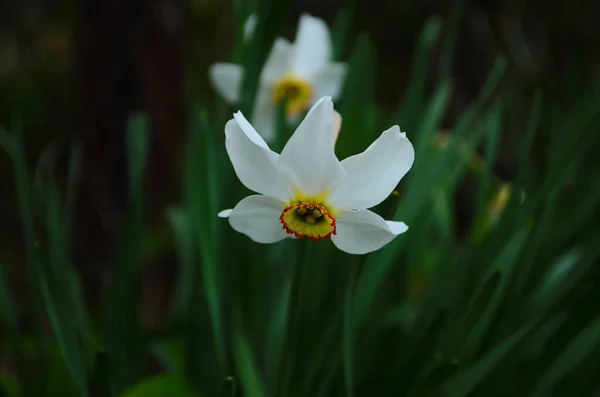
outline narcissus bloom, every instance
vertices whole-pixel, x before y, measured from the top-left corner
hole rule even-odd
[[[330,239],[339,249],[352,254],[363,254],[379,249],[409,228],[403,222],[387,221],[367,209],[379,204],[389,195],[412,166],[414,159],[414,149],[410,142],[397,126],[388,129],[362,153],[339,161],[334,152],[334,121],[333,104],[330,97],[323,97],[313,106],[285,146],[280,155],[272,151],[251,124],[238,111],[225,127],[227,152],[238,177],[245,186],[258,194],[244,198],[233,209],[221,211],[218,216],[228,218],[232,228],[259,243],[274,243],[287,237],[308,238],[313,240]]]
[[[277,106],[282,100],[286,99],[286,112],[289,120],[294,120],[309,108],[319,97],[330,96],[335,99],[339,96],[346,73],[346,64],[332,62],[331,36],[328,27],[322,19],[305,14],[300,17],[296,38],[293,44],[283,38],[277,38],[267,59],[259,78],[259,87],[251,120],[263,138],[269,141],[275,136],[275,117]],[[227,101],[234,104],[239,101],[241,94],[241,87],[244,71],[241,65],[226,63],[215,63],[209,70],[210,80],[216,91]],[[246,26],[246,35],[254,28]],[[250,22],[246,25],[254,25],[255,21]]]

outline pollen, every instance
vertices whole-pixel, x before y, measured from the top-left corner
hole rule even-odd
[[[329,211],[321,204],[305,202],[297,202],[285,208],[279,218],[281,223],[288,234],[292,234],[299,238],[309,238],[316,241],[321,239],[328,238],[336,234],[336,223],[335,219]]]
[[[309,82],[300,78],[290,76],[284,78],[277,83],[274,88],[272,97],[275,105],[286,99],[286,113],[289,115],[297,115],[308,108],[313,92],[313,88]]]

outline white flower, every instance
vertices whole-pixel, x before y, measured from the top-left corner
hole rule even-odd
[[[258,23],[258,16],[256,13],[252,13],[246,20],[243,27],[243,36],[244,40],[248,40],[252,38],[255,30]]]
[[[275,133],[275,115],[277,104],[286,99],[286,112],[290,121],[306,111],[319,97],[330,96],[335,99],[340,95],[346,72],[346,64],[332,62],[331,36],[328,27],[322,19],[303,14],[300,18],[295,43],[291,43],[283,38],[277,38],[267,59],[260,76],[259,87],[251,120],[265,140],[271,140]],[[241,87],[244,71],[241,65],[226,63],[217,63],[212,65],[209,71],[210,80],[217,92],[228,102],[234,104],[239,101],[241,94]],[[246,35],[253,30],[254,20],[248,20],[245,27]]]
[[[323,97],[313,106],[285,146],[280,155],[272,151],[251,124],[238,111],[225,127],[227,152],[238,177],[245,186],[258,194],[244,198],[233,209],[221,211],[219,217],[228,217],[232,228],[259,243],[273,243],[288,237],[309,238],[315,240],[330,238],[339,249],[352,254],[364,254],[381,248],[409,228],[402,222],[386,221],[378,215],[366,209],[379,204],[394,190],[400,180],[412,166],[414,159],[414,150],[410,142],[397,126],[388,129],[362,153],[339,161],[334,152],[334,127],[333,104],[330,97]]]

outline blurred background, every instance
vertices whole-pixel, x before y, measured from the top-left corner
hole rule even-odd
[[[181,174],[186,142],[190,103],[198,103],[221,117],[230,113],[211,88],[206,71],[216,61],[229,61],[243,22],[235,7],[251,10],[255,2],[233,2],[218,0],[0,0],[0,125],[22,142],[34,189],[54,179],[63,187],[69,175],[69,160],[74,146],[82,151],[79,183],[72,197],[73,231],[69,245],[89,311],[102,307],[116,252],[118,229],[127,209],[127,119],[142,111],[148,116],[152,132],[144,195],[147,204],[142,291],[142,320],[151,329],[160,329],[177,274],[177,257],[165,213],[167,206],[181,199]],[[436,134],[440,139],[451,134],[456,122],[476,100],[498,58],[504,58],[506,70],[490,97],[506,105],[493,171],[497,183],[512,181],[517,177],[520,148],[536,95],[543,93],[539,127],[528,155],[530,181],[547,173],[561,144],[556,134],[568,136],[584,109],[595,122],[579,142],[581,178],[569,177],[559,190],[573,196],[582,195],[599,180],[591,174],[598,170],[592,154],[599,152],[596,111],[600,99],[600,1],[442,0],[291,0],[280,23],[282,35],[293,39],[299,14],[306,12],[325,19],[333,29],[340,60],[350,60],[359,45],[365,74],[371,75],[373,99],[379,115],[398,115],[415,76],[414,67],[420,65],[426,75],[423,97],[431,95],[441,80],[449,81],[452,89],[448,107]],[[22,242],[18,191],[9,157],[2,155],[0,159],[0,253],[9,285],[20,308],[19,327],[23,333],[31,332],[33,319],[26,307],[31,295],[24,265],[27,249]],[[463,179],[454,193],[451,216],[457,226],[455,243],[461,245],[472,223],[479,180],[472,176]],[[435,16],[441,29],[427,59],[415,62],[425,23]],[[599,232],[600,212],[592,205],[578,231],[591,234]],[[409,135],[424,115],[421,110],[396,121]],[[0,366],[10,372],[15,364],[2,352]],[[598,287],[598,270],[588,273],[588,287]],[[590,303],[586,316],[597,312],[598,302]],[[418,296],[421,287],[417,279],[411,287]],[[478,147],[474,155],[480,159],[485,150]],[[351,123],[353,115],[343,114],[346,123]]]

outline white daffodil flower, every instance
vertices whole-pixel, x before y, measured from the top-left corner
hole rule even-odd
[[[367,209],[379,204],[394,190],[398,183],[411,167],[414,160],[414,148],[397,125],[387,130],[361,154],[352,156],[340,162],[334,152],[334,121],[333,104],[330,97],[323,97],[310,110],[280,154],[273,152],[250,123],[238,111],[225,127],[227,153],[239,179],[247,188],[259,194],[244,198],[232,209],[222,211],[217,215],[228,218],[232,228],[259,243],[274,243],[287,237],[308,238],[313,240],[330,239],[341,250],[351,254],[364,254],[379,249],[409,228],[403,222],[387,221]]]
[[[244,23],[243,30],[243,34],[244,40],[248,40],[252,38],[255,30],[258,23],[258,16],[255,12],[248,17]]]
[[[286,111],[289,121],[294,120],[310,107],[318,98],[329,96],[335,99],[340,95],[347,68],[345,63],[332,62],[332,48],[330,32],[326,23],[321,19],[304,14],[300,18],[296,38],[293,44],[283,38],[277,38],[265,63],[259,79],[259,87],[251,120],[265,140],[269,141],[275,136],[275,115],[277,106],[282,100],[286,99]],[[241,94],[241,87],[244,71],[241,65],[226,63],[216,63],[209,68],[209,76],[212,84],[217,92],[229,103],[234,104],[239,101]],[[253,30],[253,19],[245,26],[246,35]]]

